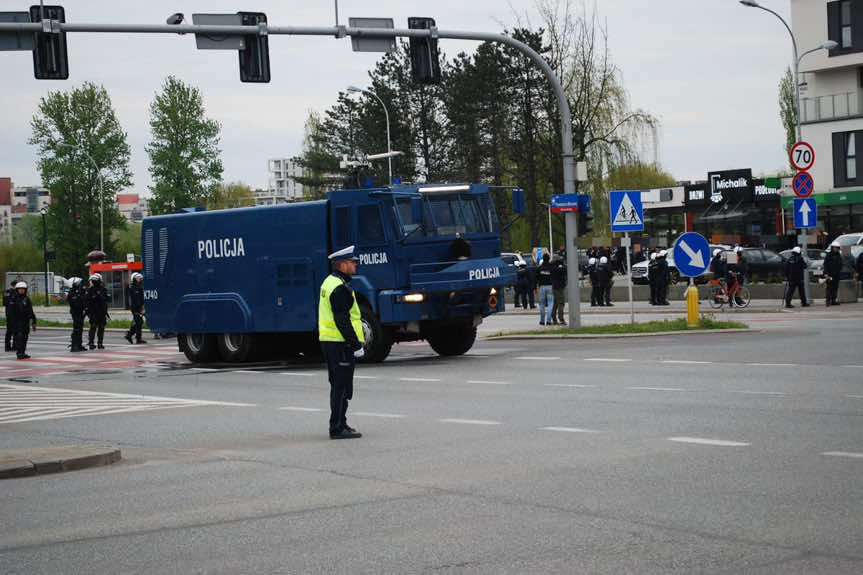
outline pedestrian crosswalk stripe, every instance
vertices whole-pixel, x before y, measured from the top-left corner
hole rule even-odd
[[[206,406],[254,406],[254,404],[128,394],[5,384],[0,384],[0,423],[19,423],[42,420],[125,413],[159,409]]]

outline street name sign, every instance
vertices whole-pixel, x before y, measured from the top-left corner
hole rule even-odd
[[[551,210],[553,213],[568,212],[575,212],[579,211],[579,194],[557,194],[551,196]]]
[[[640,190],[621,190],[609,192],[611,228],[613,232],[620,232],[641,231],[644,229],[643,214],[643,210]]]
[[[814,198],[795,198],[793,201],[794,217],[794,228],[803,229],[815,227],[817,223],[817,204]]]
[[[687,232],[682,235],[675,241],[672,252],[675,265],[682,276],[691,277],[696,277],[702,275],[707,269],[709,265],[711,257],[709,244],[706,238],[699,234],[694,232]]]

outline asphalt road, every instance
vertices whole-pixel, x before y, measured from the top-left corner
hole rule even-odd
[[[167,341],[129,347],[114,334],[105,353],[65,355],[65,334],[39,331],[30,348],[36,362],[0,361],[0,448],[86,443],[119,445],[124,461],[108,467],[0,482],[0,573],[703,573],[792,574],[863,573],[863,305],[738,316],[762,332],[608,340],[480,341],[466,357],[438,358],[425,344],[397,346],[388,362],[359,368],[348,420],[365,434],[360,440],[332,441],[327,437],[328,389],[323,365],[261,364],[210,369],[190,366]],[[489,320],[482,330],[497,331],[534,322],[532,316],[508,316]]]

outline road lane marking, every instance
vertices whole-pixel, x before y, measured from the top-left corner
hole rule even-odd
[[[318,373],[300,372],[279,372],[280,375],[292,376],[315,377],[319,375]]]
[[[671,364],[711,364],[714,362],[709,361],[685,360],[660,360],[660,363]]]
[[[572,427],[549,426],[539,428],[539,430],[548,431],[564,432],[573,433],[598,433],[598,431],[589,429]]]
[[[703,445],[720,446],[736,447],[749,446],[750,443],[715,439],[690,437],[669,437],[671,438],[666,438],[668,441]]]
[[[500,385],[512,385],[511,382],[500,381],[478,380],[467,380],[467,383],[472,384],[479,384]]]
[[[360,375],[354,375],[354,378],[357,379],[378,379],[378,376]]]
[[[596,385],[582,384],[565,384],[547,383],[543,386],[553,387],[568,388],[596,388]]]
[[[236,370],[232,373],[243,374],[247,374],[258,375],[262,373],[266,373],[268,372],[263,372],[251,370]]]
[[[540,361],[551,360],[551,361],[556,360],[560,360],[560,357],[544,356],[520,356],[513,359],[520,360],[536,360]]]
[[[786,396],[787,394],[783,392],[764,391],[746,390],[729,390],[729,393],[733,393],[753,395],[783,396]]]
[[[447,418],[445,419],[440,419],[437,421],[444,423],[468,424],[475,425],[500,425],[502,422],[487,420],[461,419],[453,418]]]
[[[863,459],[863,453],[848,452],[836,451],[829,452],[823,452],[822,455],[830,456],[843,457],[850,458]]]
[[[677,392],[688,391],[682,388],[662,387],[656,387],[634,386],[623,388],[627,390],[648,391],[679,391]]]
[[[74,363],[85,363],[98,361],[104,358],[89,357],[85,358],[81,357],[51,356],[46,357],[41,357],[37,358],[38,360],[55,362],[58,361]]]
[[[204,372],[208,372],[221,371],[215,368],[206,368],[194,367],[189,369],[192,371]]]
[[[858,399],[863,399],[863,395],[855,395],[851,394],[853,395],[846,395],[845,397],[849,398]]]
[[[351,411],[351,416],[360,416],[380,418],[398,419],[406,417],[402,414],[371,412],[355,411]]]
[[[584,361],[608,362],[631,362],[634,361],[630,358],[584,358],[583,362]]]
[[[286,406],[278,408],[281,410],[301,412],[321,412],[326,411],[321,408],[317,408],[294,406]]]
[[[799,367],[799,364],[787,363],[765,363],[751,362],[749,363],[745,363],[745,365],[755,366],[778,367]]]
[[[434,378],[430,378],[408,377],[397,378],[399,381],[420,382],[440,382],[442,379]]]

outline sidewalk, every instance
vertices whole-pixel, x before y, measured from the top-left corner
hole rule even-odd
[[[56,473],[112,464],[122,459],[120,449],[109,447],[86,445],[69,445],[65,446],[33,447],[16,449],[0,449],[0,479],[6,479],[50,473]]]

